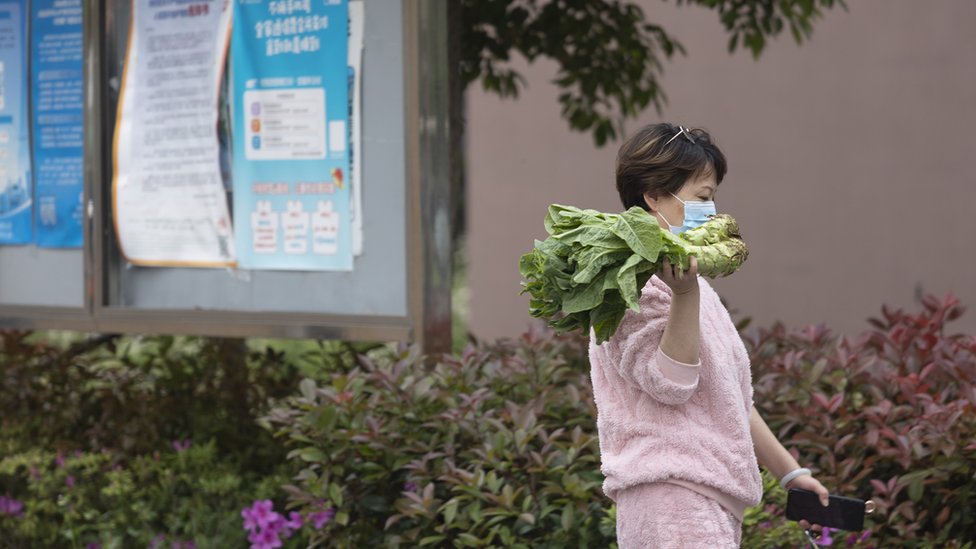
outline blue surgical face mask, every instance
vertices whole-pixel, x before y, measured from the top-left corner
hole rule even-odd
[[[661,213],[661,216],[668,225],[672,233],[679,234],[683,232],[700,226],[709,220],[710,216],[716,215],[716,209],[714,201],[684,201],[672,193],[671,194],[684,205],[684,218],[682,226],[673,226]]]

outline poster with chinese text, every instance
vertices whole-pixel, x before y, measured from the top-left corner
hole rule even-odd
[[[229,0],[156,0],[132,2],[133,15],[117,117],[114,150],[113,212],[120,248],[125,258],[136,265],[214,267],[235,265],[236,256],[226,194],[221,175],[217,128],[219,92],[229,40],[233,3]]]
[[[236,0],[232,41],[232,69],[234,116],[234,215],[239,264],[243,268],[295,270],[352,270],[353,260],[352,246],[349,138],[348,6],[346,0]]]
[[[0,244],[28,244],[33,242],[32,190],[27,107],[28,79],[26,45],[26,2],[0,0]]]
[[[82,0],[31,0],[31,48],[32,132],[35,212],[35,242],[40,248],[80,248],[83,240],[83,129]]]

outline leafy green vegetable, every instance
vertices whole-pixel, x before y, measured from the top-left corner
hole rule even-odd
[[[712,278],[729,275],[737,270],[747,258],[748,250],[739,233],[738,225],[730,215],[717,215],[701,226],[678,235],[660,227],[655,217],[637,206],[617,215],[552,204],[544,221],[549,237],[544,241],[536,241],[533,250],[520,258],[520,272],[524,279],[522,292],[530,294],[530,312],[532,316],[545,318],[560,332],[578,329],[587,332],[593,327],[598,343],[608,340],[619,325],[627,309],[639,310],[640,292],[652,274],[658,270],[665,257],[682,271],[688,270],[691,256],[697,257],[699,274]]]

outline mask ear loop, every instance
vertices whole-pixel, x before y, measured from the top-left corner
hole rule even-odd
[[[658,211],[657,214],[661,216],[662,220],[663,218],[668,227],[669,232],[673,226],[670,223],[667,219],[663,214],[662,212]]]

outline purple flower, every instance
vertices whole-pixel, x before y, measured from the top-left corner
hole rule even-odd
[[[75,479],[72,475],[68,475],[66,479],[66,485],[70,488],[75,486]]]
[[[334,518],[336,511],[333,507],[325,510],[326,511],[310,513],[307,518],[312,522],[315,529],[319,530]]]
[[[152,539],[147,549],[156,549],[164,543],[166,538],[164,534],[159,534]]]
[[[251,549],[275,549],[282,546],[282,543],[275,531],[265,528],[251,533],[248,538],[251,543]]]
[[[300,513],[294,511],[289,513],[289,519],[291,519],[286,522],[286,526],[294,530],[300,529],[303,525],[304,521]]]
[[[22,516],[23,503],[18,500],[4,496],[0,496],[0,513],[18,517]]]
[[[59,453],[55,459],[55,463],[59,468],[64,467],[64,460],[63,456]]]
[[[273,504],[271,500],[259,500],[254,502],[253,502],[251,510],[254,517],[257,523],[260,527],[264,527],[271,519],[271,514],[274,513],[273,508]]]
[[[257,519],[254,515],[251,507],[247,507],[241,511],[241,515],[244,521],[244,529],[249,531],[253,531],[257,529]]]
[[[822,531],[820,539],[817,542],[818,545],[823,546],[829,546],[833,545],[833,540],[830,534],[831,529],[825,526]]]
[[[859,539],[861,542],[865,541],[869,539],[871,534],[871,530],[865,530],[861,535]]]
[[[772,525],[771,521],[764,521],[758,525],[759,528],[763,530],[769,529],[773,526]]]
[[[413,482],[406,482],[403,487],[403,491],[408,492],[416,492],[418,488],[418,486]]]
[[[250,508],[246,508],[240,513],[244,519],[244,527],[248,530],[255,530],[255,528],[265,528],[270,524],[277,522],[282,516],[273,511],[273,504],[271,500],[255,500]]]
[[[846,543],[848,546],[852,546],[856,544],[858,540],[858,535],[855,533],[851,533],[846,539]]]
[[[86,549],[101,549],[102,545],[98,542],[88,542],[90,543],[86,544]]]
[[[13,499],[9,500],[7,510],[9,515],[16,516],[22,516],[23,504],[21,501]]]
[[[177,453],[180,453],[189,449],[192,445],[192,441],[190,439],[186,439],[182,441],[176,440],[172,441],[172,446]]]

